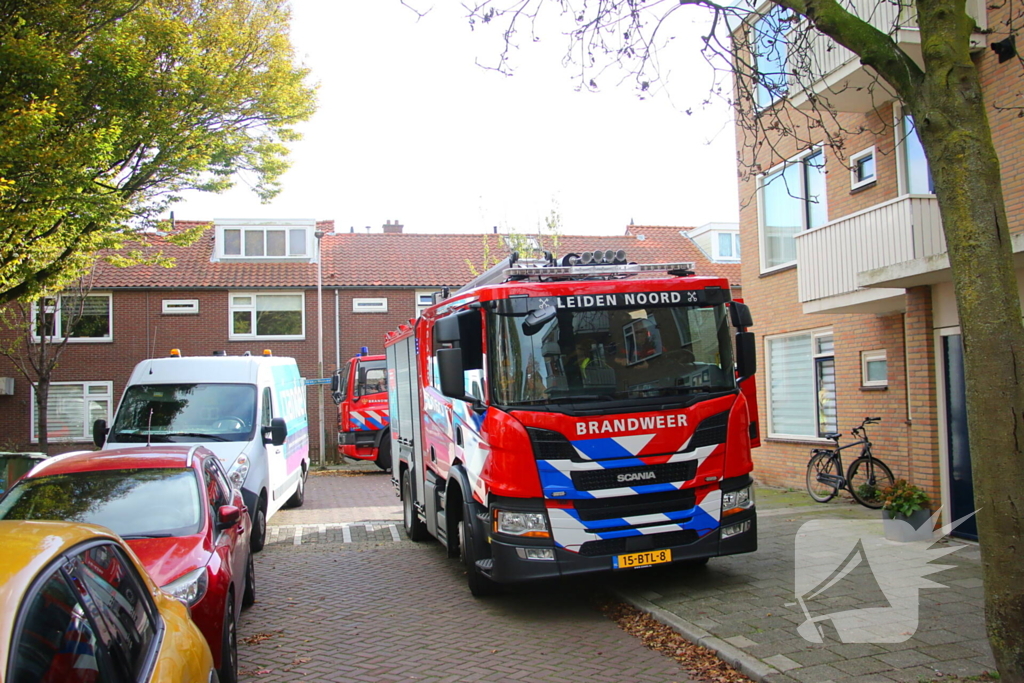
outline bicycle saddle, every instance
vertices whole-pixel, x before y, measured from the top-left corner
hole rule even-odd
[[[837,432],[833,433],[827,433],[822,436],[825,438],[831,440],[837,441],[841,437],[841,433]]]

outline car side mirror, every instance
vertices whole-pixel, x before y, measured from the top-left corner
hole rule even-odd
[[[96,447],[100,448],[104,445],[108,431],[106,421],[102,419],[98,419],[94,421],[92,434],[93,442]]]
[[[217,524],[218,528],[228,528],[240,522],[242,512],[241,508],[233,505],[223,505],[218,508],[217,515]]]
[[[287,424],[284,418],[277,417],[271,419],[271,424],[269,428],[264,428],[263,439],[265,444],[269,443],[274,446],[280,446],[285,443],[287,436]]]

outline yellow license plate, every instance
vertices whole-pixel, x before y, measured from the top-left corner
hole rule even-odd
[[[665,549],[663,550],[645,551],[643,552],[619,555],[613,558],[613,568],[618,569],[624,569],[644,567],[664,563],[672,562],[671,550]]]

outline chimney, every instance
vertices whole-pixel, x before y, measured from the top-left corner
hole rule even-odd
[[[387,220],[383,227],[383,232],[386,234],[399,234],[403,232],[403,225],[396,220],[393,224],[390,220]]]

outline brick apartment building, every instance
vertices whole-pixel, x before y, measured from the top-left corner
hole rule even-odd
[[[744,292],[754,312],[760,347],[762,448],[754,455],[760,481],[803,488],[810,447],[829,443],[819,437],[835,430],[847,434],[865,415],[882,416],[883,422],[870,432],[877,454],[900,476],[929,490],[934,504],[942,505],[946,522],[974,511],[966,425],[961,338],[941,221],[924,155],[911,121],[869,68],[828,38],[814,39],[810,63],[824,66],[811,82],[798,82],[790,75],[786,97],[776,98],[762,87],[738,108],[755,116],[769,115],[765,110],[808,110],[817,97],[841,112],[831,130],[844,132],[844,159],[827,147],[795,141],[822,142],[821,128],[769,139],[762,133],[755,138],[737,125],[737,144],[744,169],[758,164],[765,172],[740,184]],[[975,60],[981,70],[990,120],[1003,172],[1003,184],[1015,254],[1024,249],[1024,153],[1024,120],[1002,106],[1018,98],[1020,64],[1015,60],[999,65],[983,30],[1002,23],[1010,8],[969,0],[966,7],[981,31],[974,36]],[[920,54],[919,38],[912,20],[892,5],[853,0],[854,11],[897,39],[910,55]],[[792,55],[762,50],[758,65],[767,72],[794,74]],[[763,37],[781,25],[775,9],[754,25]],[[742,29],[734,35],[737,47],[759,44]],[[960,529],[968,537],[977,534],[972,522]]]
[[[87,300],[85,334],[72,337],[54,374],[48,411],[51,454],[91,447],[91,425],[96,418],[111,420],[132,368],[144,358],[165,356],[175,347],[184,355],[208,355],[221,349],[231,356],[270,349],[276,356],[295,357],[304,378],[318,377],[318,343],[321,338],[318,311],[322,313],[322,347],[325,378],[364,345],[373,353],[383,353],[383,335],[416,315],[444,285],[456,290],[483,269],[485,259],[497,260],[509,253],[505,235],[496,234],[421,234],[404,232],[402,225],[388,221],[380,232],[334,232],[333,221],[293,220],[228,220],[211,223],[198,241],[189,247],[177,247],[155,235],[147,247],[174,258],[174,268],[149,265],[121,268],[99,261]],[[568,236],[540,238],[544,246],[560,254],[597,249],[625,249],[630,259],[642,263],[695,261],[699,273],[727,277],[739,295],[737,224],[712,224],[699,229],[692,240],[680,228],[632,226],[619,236]],[[6,438],[1,450],[37,450],[36,416],[31,386],[7,358],[0,358],[0,377],[13,378],[13,392],[0,397],[0,426]],[[325,451],[330,462],[336,452],[336,408],[325,390]],[[319,427],[319,387],[309,386],[307,397],[311,436]],[[313,462],[319,462],[319,438],[310,438]],[[52,334],[61,335],[61,314],[55,311]],[[317,270],[322,280],[318,307]],[[203,224],[178,222],[180,229]]]

